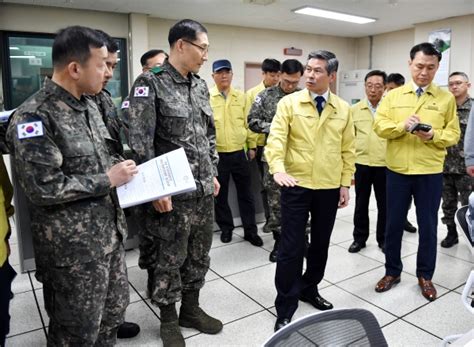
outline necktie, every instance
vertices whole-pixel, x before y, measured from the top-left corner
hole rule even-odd
[[[418,97],[420,97],[424,92],[422,88],[420,86],[416,91],[417,98]]]
[[[317,96],[316,98],[315,96],[316,107],[319,114],[320,116],[324,107],[323,103],[324,105],[325,100],[323,96]]]

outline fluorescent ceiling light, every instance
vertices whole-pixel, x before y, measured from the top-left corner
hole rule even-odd
[[[15,59],[13,58],[20,59],[26,59],[35,58],[35,56],[10,56],[10,58]]]
[[[11,50],[19,50],[19,47],[12,46],[8,48]]]
[[[376,21],[376,19],[346,14],[338,12],[331,11],[319,9],[312,7],[307,6],[302,8],[294,10],[293,11],[298,14],[310,15],[313,16],[342,21],[344,21],[359,24],[365,24]]]

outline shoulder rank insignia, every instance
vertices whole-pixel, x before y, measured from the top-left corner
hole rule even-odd
[[[151,72],[155,74],[158,74],[164,71],[163,70],[160,66],[156,66],[151,69],[150,70]]]

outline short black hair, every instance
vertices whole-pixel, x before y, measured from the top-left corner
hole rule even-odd
[[[292,74],[300,72],[302,76],[304,72],[304,68],[301,62],[295,59],[287,59],[282,63],[281,68],[281,72],[284,73],[288,74]]]
[[[264,73],[271,73],[280,72],[281,70],[281,62],[275,59],[267,58],[262,62],[262,64],[261,68]]]
[[[440,51],[431,43],[427,42],[423,42],[412,47],[410,51],[410,59],[413,60],[418,52],[422,52],[423,54],[428,55],[436,56],[439,62],[441,61],[442,55]]]
[[[387,82],[387,75],[384,71],[380,70],[373,70],[366,74],[364,80],[366,83],[367,79],[373,76],[379,76],[383,78],[383,84],[385,85]]]
[[[185,19],[178,22],[171,27],[168,36],[168,40],[170,47],[173,47],[176,42],[180,39],[186,39],[190,41],[196,41],[198,33],[207,33],[207,29],[200,23],[196,21],[189,19]]]
[[[116,53],[119,49],[119,47],[117,41],[113,39],[110,35],[103,31],[99,29],[96,29],[96,30],[102,37],[104,41],[106,46],[109,53]]]
[[[91,56],[90,50],[93,48],[100,48],[104,46],[105,42],[99,33],[95,30],[87,27],[79,26],[72,26],[59,30],[54,40],[52,50],[52,61],[54,67],[61,67],[66,65],[75,60],[81,64],[85,64]]]
[[[467,74],[463,72],[457,71],[456,72],[452,72],[449,76],[449,78],[453,77],[454,76],[461,76],[468,82],[469,82],[469,78]]]
[[[140,60],[142,67],[145,67],[147,64],[147,60],[156,56],[160,54],[165,54],[166,58],[169,58],[168,54],[163,50],[159,49],[153,49],[146,52],[141,56]]]
[[[387,83],[393,83],[397,85],[397,86],[401,86],[405,84],[405,80],[404,76],[399,73],[392,73],[388,75],[387,79]]]
[[[325,60],[327,63],[327,67],[326,67],[328,75],[329,75],[334,72],[337,72],[339,63],[337,59],[335,54],[329,51],[323,50],[317,50],[310,53],[309,52],[308,59],[306,60],[314,59]]]

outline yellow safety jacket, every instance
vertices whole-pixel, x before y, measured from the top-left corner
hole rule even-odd
[[[442,172],[447,147],[455,144],[459,141],[460,135],[459,121],[457,115],[455,97],[449,92],[441,89],[433,83],[429,85],[425,92],[418,98],[413,88],[413,81],[389,92],[384,98],[377,109],[374,125],[374,131],[381,137],[387,139],[386,163],[388,168],[397,173],[410,175],[419,174],[433,174]],[[430,124],[435,132],[431,140],[425,141],[405,130],[404,123],[407,118],[414,114],[418,115],[422,123]]]
[[[7,258],[7,248],[5,240],[6,236],[9,231],[9,227],[8,218],[13,215],[14,209],[11,204],[11,200],[13,196],[13,188],[10,181],[5,165],[3,158],[0,153],[0,267],[3,266]]]
[[[320,117],[317,113],[315,105],[310,93],[306,88],[302,90],[283,97],[278,104],[276,114],[273,120],[265,149],[265,156],[269,165],[271,173],[284,172],[296,178],[299,186],[311,189],[331,189],[351,185],[352,176],[355,170],[355,157],[354,128],[349,104],[331,92]]]
[[[247,119],[248,109],[246,102],[246,98],[244,92],[231,88],[226,98],[219,91],[215,85],[210,91],[210,103],[213,113],[216,131],[216,148],[217,152],[233,152],[244,149],[245,147],[252,148],[256,148],[256,134],[252,132],[248,129]]]
[[[367,99],[363,99],[351,107],[352,116],[354,121],[355,135],[356,163],[369,166],[380,167],[384,167],[385,165],[386,146],[387,140],[378,136],[373,130],[374,115],[369,107]]]
[[[250,111],[252,105],[257,95],[266,88],[263,82],[263,81],[251,89],[247,90],[246,95],[248,107],[247,116]],[[265,134],[259,134],[251,132],[256,136],[257,145],[260,146],[264,146],[265,144]]]

